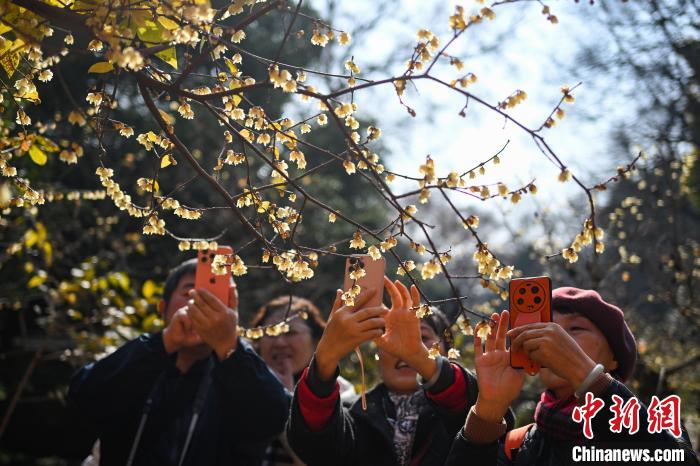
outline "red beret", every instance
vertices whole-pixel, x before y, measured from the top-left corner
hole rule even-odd
[[[618,307],[607,302],[594,290],[586,290],[573,287],[561,287],[553,290],[552,295],[552,307],[553,311],[574,312],[586,317],[599,328],[607,340],[618,364],[617,368],[609,373],[614,377],[623,382],[627,380],[631,375],[635,366],[637,353],[635,339],[625,320],[623,311]]]

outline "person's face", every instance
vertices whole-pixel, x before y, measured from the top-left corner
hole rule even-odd
[[[389,353],[380,349],[379,352],[379,369],[382,380],[389,390],[398,393],[411,393],[418,389],[417,377],[417,372],[403,361]],[[421,322],[421,337],[425,346],[429,348],[439,341],[439,337],[433,329],[426,322]],[[440,347],[441,353],[445,353],[444,343],[441,342]]]
[[[582,315],[574,313],[561,314],[555,310],[553,314],[553,322],[561,326],[577,343],[584,352],[594,361],[601,364],[605,367],[606,372],[613,370],[617,367],[617,361],[615,361],[613,353],[603,333],[586,317]],[[571,387],[568,381],[556,375],[548,369],[542,368],[539,374],[540,380],[547,388],[552,390],[561,389],[574,389],[577,387]]]
[[[284,371],[284,364],[290,364],[293,374],[298,374],[308,365],[313,355],[316,343],[312,337],[310,328],[302,318],[295,318],[288,322],[290,328],[288,333],[273,337],[266,335],[261,338],[259,344],[259,353],[263,360],[271,367],[279,371]],[[284,318],[285,310],[281,310],[268,315],[261,325],[271,325],[281,322]]]
[[[161,301],[160,306],[161,314],[166,325],[169,323],[172,316],[177,310],[186,306],[188,301],[190,298],[188,294],[190,290],[194,289],[195,279],[195,274],[186,274],[181,277],[166,306],[164,301]]]

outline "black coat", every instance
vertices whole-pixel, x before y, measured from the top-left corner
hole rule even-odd
[[[333,415],[327,425],[320,431],[309,430],[300,412],[296,396],[292,404],[291,414],[287,426],[287,434],[290,445],[297,455],[309,466],[394,466],[398,465],[393,445],[393,430],[387,419],[387,413],[393,410],[393,404],[389,398],[387,388],[382,383],[367,393],[367,410],[363,411],[359,399],[349,409],[342,407],[339,400],[336,404]],[[467,411],[476,400],[477,386],[475,376],[462,368],[467,384],[467,407],[464,412],[450,413],[431,402],[420,412],[413,445],[413,459],[420,452],[421,457],[420,466],[442,466],[445,460],[454,436],[463,425]]]
[[[527,433],[518,451],[514,453],[512,462],[506,458],[503,441],[479,444],[468,441],[459,433],[454,442],[445,466],[559,466],[573,464],[599,465],[604,464],[624,464],[620,462],[603,463],[597,462],[573,463],[572,452],[573,444],[551,439],[534,425]],[[609,387],[598,397],[604,401],[605,405],[592,420],[593,438],[582,445],[589,449],[649,449],[652,456],[655,449],[665,448],[683,449],[685,458],[684,462],[644,463],[638,464],[669,464],[698,465],[698,460],[684,431],[682,438],[676,439],[666,431],[655,434],[648,434],[647,425],[646,406],[642,405],[639,412],[639,431],[631,436],[624,427],[621,433],[611,433],[609,427],[609,421],[613,415],[609,408],[613,405],[612,395],[618,395],[625,401],[634,396],[623,383],[613,380]],[[625,465],[636,464],[628,460]]]
[[[83,428],[101,441],[101,466],[125,465],[148,399],[153,400],[134,461],[135,465],[159,465],[177,464],[192,417],[193,402],[203,379],[209,379],[206,397],[184,463],[188,465],[259,465],[267,442],[282,430],[289,410],[289,394],[256,353],[246,344],[240,341],[237,350],[221,363],[216,356],[198,362],[184,375],[175,366],[175,357],[166,354],[160,333],[144,335],[124,345],[112,354],[97,362],[87,365],[74,376],[69,391],[69,406]]]

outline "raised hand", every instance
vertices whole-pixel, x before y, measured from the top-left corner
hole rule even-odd
[[[384,276],[384,284],[391,301],[391,309],[385,317],[386,326],[385,333],[376,341],[379,347],[408,363],[407,357],[414,353],[422,352],[424,348],[421,338],[420,319],[416,316],[415,311],[410,309],[414,305],[413,298],[406,287],[399,281],[393,282]],[[419,297],[416,301],[415,306],[419,306]],[[412,291],[417,294],[417,290],[412,286]]]
[[[195,346],[202,343],[202,339],[194,330],[192,322],[188,315],[185,306],[174,313],[167,327],[163,331],[163,342],[167,353],[171,354],[176,352],[182,348]]]
[[[224,359],[231,351],[236,349],[238,340],[237,331],[237,323],[238,315],[237,311],[221,302],[215,295],[204,289],[190,290],[190,299],[187,306],[187,313],[192,322],[192,327],[202,340],[212,348],[220,359]],[[235,290],[231,290],[229,304],[234,300],[237,301]]]
[[[420,318],[416,316],[415,310],[420,304],[420,298],[417,288],[413,284],[410,291],[398,280],[394,282],[385,277],[384,282],[391,300],[391,309],[385,318],[386,326],[385,333],[375,341],[379,347],[405,362],[419,373],[426,379],[431,378],[437,368],[436,362],[429,358],[429,349],[422,343],[420,324]]]
[[[568,381],[574,388],[579,386],[594,367],[595,363],[568,332],[556,322],[543,322],[530,324],[512,329],[508,333],[511,339],[511,346],[514,351],[523,351],[535,362],[546,368],[556,375]],[[579,335],[584,332],[580,330]]]
[[[494,312],[492,316],[492,328],[497,325],[497,330],[490,333],[485,342],[485,348],[482,348],[482,339],[475,334],[474,343],[475,365],[479,390],[477,401],[474,408],[479,417],[494,422],[500,422],[511,403],[520,394],[525,376],[524,370],[514,369],[510,366],[510,353],[506,346],[506,337],[509,319],[509,312],[505,309],[500,316]]]
[[[333,377],[336,368],[340,361],[356,347],[365,342],[381,336],[384,330],[385,322],[384,317],[389,310],[384,306],[361,308],[377,291],[373,289],[366,289],[356,298],[354,306],[344,306],[341,298],[342,291],[338,290],[326,327],[317,347],[315,354],[316,368],[319,378],[323,380],[329,380]]]

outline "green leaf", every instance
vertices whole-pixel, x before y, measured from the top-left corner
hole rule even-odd
[[[38,239],[38,233],[31,229],[28,229],[24,236],[24,243],[25,247],[30,248],[37,243]]]
[[[146,332],[152,332],[157,330],[162,327],[163,323],[159,317],[155,314],[151,314],[145,318],[142,322],[142,330]]]
[[[145,298],[148,299],[152,298],[155,293],[157,290],[157,286],[151,279],[145,281],[142,287],[142,293]]]
[[[110,72],[114,70],[114,66],[109,62],[98,62],[94,64],[88,69],[88,73],[106,73]]]
[[[28,288],[35,288],[39,286],[45,282],[46,278],[46,276],[39,275],[35,275],[35,276],[31,278],[27,284]]]
[[[34,144],[30,147],[29,152],[30,158],[38,165],[42,166],[46,164],[48,158],[46,154],[37,144]]]
[[[161,161],[160,168],[165,168],[173,164],[173,160],[174,160],[170,154],[167,154],[162,157]]]
[[[49,139],[43,136],[37,135],[36,138],[36,142],[38,142],[42,147],[42,148],[48,152],[58,152],[61,148],[55,143]]]
[[[230,72],[233,76],[238,76],[236,75],[240,72],[236,66],[230,58],[225,58],[225,62]],[[237,86],[235,87],[240,87],[238,86]]]
[[[174,46],[172,47],[157,53],[155,55],[176,70],[178,66],[177,58],[176,49]]]
[[[122,272],[115,272],[109,275],[109,279],[110,283],[114,286],[119,286],[123,290],[129,292],[130,282],[129,276]]]
[[[0,50],[0,63],[6,72],[8,77],[10,79],[20,64],[20,55],[19,51],[24,47],[24,43],[20,38],[14,41],[6,40]]]
[[[174,124],[175,121],[173,117],[162,109],[158,109],[159,112],[161,116],[166,123],[170,125]],[[150,140],[150,135],[149,138]],[[155,142],[157,141],[152,141]]]
[[[180,27],[178,23],[164,16],[158,16],[157,21],[164,27],[168,30],[174,30],[179,28]]]

